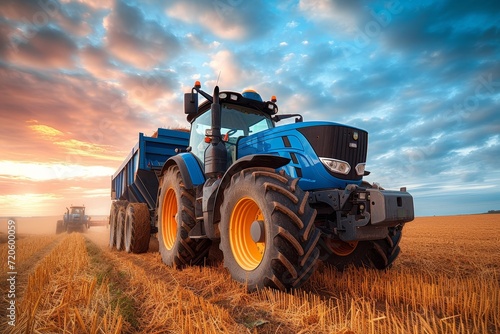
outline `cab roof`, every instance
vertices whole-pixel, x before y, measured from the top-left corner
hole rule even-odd
[[[246,97],[240,93],[228,91],[221,91],[219,94],[219,103],[228,103],[245,107],[257,110],[271,116],[276,114],[278,111],[278,107],[274,102],[268,101],[265,102]],[[199,116],[207,111],[211,107],[211,102],[205,99],[198,107],[198,111],[196,114],[187,116],[187,119],[190,123]]]

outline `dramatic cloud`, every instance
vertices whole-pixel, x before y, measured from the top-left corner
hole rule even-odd
[[[25,0],[21,1],[13,0],[4,0],[0,6],[0,13],[17,27],[20,33],[19,36],[24,39],[30,39],[37,33],[39,29],[56,24],[64,31],[68,32],[75,35],[84,36],[92,32],[93,26],[98,23],[100,17],[93,8],[82,2],[74,2],[66,3],[55,0]]]
[[[73,57],[77,49],[76,45],[71,38],[64,33],[56,29],[46,28],[42,28],[31,38],[17,44],[15,50],[9,55],[8,59],[15,62],[20,65],[42,68],[74,68],[74,61]]]
[[[122,76],[123,74],[118,67],[111,61],[111,57],[105,49],[89,45],[82,49],[80,53],[81,60],[83,65],[85,69],[97,78],[103,80],[116,80]]]
[[[340,1],[318,0],[301,0],[299,3],[299,8],[307,18],[335,28],[345,33],[352,34],[357,32],[359,22],[362,21],[364,9],[361,1],[342,0]]]
[[[275,19],[275,14],[268,2],[262,1],[245,1],[241,0],[231,1],[214,1],[193,0],[189,1],[170,1],[166,11],[169,16],[190,24],[201,24],[202,28],[206,28],[213,34],[221,38],[233,40],[240,40],[257,38],[267,33],[271,28]]]
[[[172,71],[151,71],[143,74],[125,75],[120,81],[122,86],[126,91],[131,105],[138,104],[149,110],[154,111],[163,106],[155,104],[163,98],[168,98],[172,99],[178,92],[177,74]]]
[[[177,38],[161,25],[157,22],[146,19],[139,7],[131,6],[122,1],[117,0],[114,9],[109,16],[105,18],[104,25],[107,31],[106,40],[107,46],[111,53],[119,59],[128,63],[138,68],[150,69],[161,62],[167,61],[177,55],[180,47]]]

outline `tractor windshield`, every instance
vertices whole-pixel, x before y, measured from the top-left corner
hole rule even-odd
[[[252,109],[230,104],[223,104],[221,110],[221,134],[230,155],[229,157],[234,156],[236,145],[239,138],[251,135],[275,126],[269,116],[259,111]],[[209,144],[204,141],[206,130],[211,128],[211,111],[209,110],[196,118],[192,123],[191,130],[190,145],[192,149],[192,153],[204,164],[204,153]]]
[[[82,213],[82,209],[80,208],[71,208],[71,214],[80,214]]]

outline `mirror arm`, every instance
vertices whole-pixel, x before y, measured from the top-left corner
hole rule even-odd
[[[296,123],[301,122],[303,122],[303,118],[302,115],[298,114],[285,114],[281,115],[276,115],[272,117],[273,121],[278,122],[281,120],[290,118],[294,117],[298,117],[295,120]]]
[[[193,87],[191,92],[193,93],[194,90],[199,93],[206,99],[211,103],[213,103],[213,97],[211,96],[210,95],[199,88],[195,87]]]

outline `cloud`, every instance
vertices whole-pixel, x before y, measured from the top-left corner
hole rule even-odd
[[[49,126],[45,125],[33,124],[35,125],[29,125],[28,127],[45,139],[52,140],[63,135],[64,134],[60,131]],[[36,121],[32,121],[29,123],[37,123]]]
[[[104,26],[107,32],[105,38],[108,51],[122,61],[141,69],[150,69],[162,62],[173,59],[180,52],[180,44],[176,37],[169,31],[156,21],[146,19],[142,11],[137,7],[129,5],[123,1],[117,0],[112,12],[104,19]]]
[[[392,21],[386,32],[383,36],[394,48],[415,49],[431,49],[452,46],[462,48],[462,46],[481,41],[474,39],[465,39],[461,40],[459,37],[482,35],[481,31],[486,31],[496,27],[495,21],[500,8],[498,1],[486,1],[464,5],[468,2],[459,2],[448,0],[438,4],[430,3],[426,5],[419,4],[417,10],[411,12],[409,6],[405,7],[402,15],[394,16]],[[482,38],[494,37],[486,35]]]
[[[58,15],[61,7],[59,1],[45,0],[26,0],[22,1],[10,0],[4,0],[0,6],[0,10],[7,19],[17,20],[35,26],[40,26],[48,24],[48,21]]]
[[[216,41],[210,41],[205,34],[197,33],[193,33],[189,32],[185,37],[183,41],[186,49],[190,50],[194,49],[201,52],[207,52],[207,50],[217,49],[221,44],[220,42]]]
[[[134,145],[137,139],[136,135],[131,135],[130,129],[135,129],[132,133],[143,131],[149,133],[156,127],[152,119],[148,119],[141,106],[130,106],[120,90],[115,84],[94,81],[84,77],[74,77],[62,74],[52,75],[41,74],[31,71],[22,72],[0,67],[0,82],[4,95],[0,103],[0,111],[3,121],[0,142],[9,144],[5,146],[10,152],[9,156],[25,161],[50,157],[55,160],[78,162],[84,159],[91,163],[95,161],[105,161],[122,155],[121,150],[125,151]],[[24,140],[12,141],[12,133],[15,133]],[[37,154],[44,151],[44,155]]]
[[[6,57],[12,46],[11,41],[9,36],[11,35],[12,31],[12,27],[4,22],[0,19],[0,59]]]
[[[214,73],[221,73],[222,77],[220,84],[223,87],[237,87],[241,85],[241,81],[245,76],[244,71],[233,53],[228,50],[221,50],[214,54],[211,58],[211,60],[208,65],[212,69]]]
[[[363,18],[359,16],[363,11],[362,1],[342,0],[333,1],[329,0],[300,0],[297,8],[309,19],[313,20],[323,25],[328,25],[330,29],[333,28],[336,30],[349,34],[354,34],[358,32],[358,24]]]
[[[102,19],[100,14],[91,7],[82,2],[69,2],[60,7],[59,14],[58,23],[62,30],[76,36],[86,36],[92,33],[94,27],[98,25],[99,20]],[[39,4],[44,0],[38,0]],[[47,2],[54,1],[52,0]]]
[[[272,28],[275,16],[270,5],[266,2],[262,1],[214,1],[193,0],[189,1],[174,1],[170,2],[165,12],[171,17],[190,24],[200,24],[205,28],[218,37],[230,40],[239,40],[250,39],[263,36]]]
[[[95,77],[102,80],[115,80],[123,75],[119,68],[111,60],[111,58],[106,49],[89,45],[80,50],[80,56],[84,69],[91,73]]]
[[[65,32],[71,35],[84,36],[92,32],[92,25],[96,24],[99,17],[93,8],[82,2],[76,2],[66,3],[62,1],[54,0],[25,0],[21,1],[7,0],[0,5],[0,13],[3,13],[4,17],[13,22],[21,32],[18,37],[24,39],[31,39],[41,29],[55,26]]]
[[[20,42],[16,45],[14,50],[6,57],[10,61],[14,61],[25,66],[41,68],[74,68],[74,62],[73,56],[77,50],[77,46],[71,38],[60,30],[47,27],[38,30],[32,38]]]
[[[72,3],[76,2],[81,4],[85,4],[95,9],[108,9],[113,6],[114,0],[61,0],[62,3]]]
[[[28,123],[35,123],[27,127],[34,131],[34,139],[36,140],[45,141],[62,149],[61,153],[73,156],[77,156],[81,159],[86,158],[91,158],[99,160],[105,160],[120,161],[122,160],[120,156],[116,156],[113,152],[113,147],[79,140],[71,138],[66,134],[56,129],[46,125],[41,125],[36,121],[28,121]]]
[[[127,93],[128,99],[131,105],[137,104],[152,111],[156,110],[159,106],[155,104],[161,99],[171,99],[178,93],[178,75],[172,71],[150,71],[142,74],[126,74],[120,81],[121,85]]]

